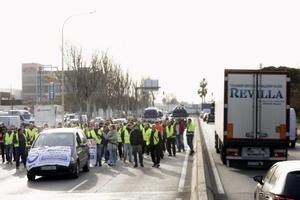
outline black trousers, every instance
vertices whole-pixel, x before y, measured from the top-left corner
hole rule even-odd
[[[134,158],[135,165],[138,165],[138,159],[136,158],[139,158],[139,161],[140,165],[143,165],[143,158],[142,149],[142,145],[132,145],[132,150]]]
[[[167,150],[169,154],[170,155],[174,155],[175,157],[176,153],[176,138],[167,138]],[[173,150],[173,154],[172,152]]]
[[[121,160],[123,156],[123,144],[122,143],[118,143],[118,153]]]
[[[15,148],[16,152],[16,167],[19,167],[20,163],[20,156],[22,161],[22,162],[24,165],[24,167],[26,167],[27,153],[26,148],[21,148],[17,147]]]
[[[5,153],[5,147],[4,143],[0,143],[0,146],[2,158],[2,162],[5,162],[5,155],[4,157]]]
[[[151,146],[151,157],[152,161],[155,165],[160,164],[160,159],[161,153],[160,155],[161,151],[161,146],[159,145],[153,145],[155,146]]]

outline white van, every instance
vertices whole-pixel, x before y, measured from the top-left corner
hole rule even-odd
[[[294,108],[290,108],[290,128],[289,126],[290,132],[290,145],[293,149],[294,148],[297,141],[297,120],[296,113]]]

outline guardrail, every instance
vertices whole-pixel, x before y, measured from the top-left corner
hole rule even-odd
[[[196,153],[194,156],[192,172],[193,176],[192,175],[191,191],[191,195],[190,199],[193,200],[199,199],[203,200],[207,200],[208,199],[206,182],[204,166],[202,152],[202,147],[200,137],[200,132],[199,134],[200,129],[199,126],[200,126],[198,118],[194,121],[198,124],[197,125],[198,128],[194,136]]]

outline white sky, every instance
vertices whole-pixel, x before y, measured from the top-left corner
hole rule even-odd
[[[96,13],[71,18],[65,25],[65,41],[81,47],[88,57],[94,51],[107,51],[113,58],[115,62],[120,64],[124,71],[128,70],[133,79],[139,80],[143,77],[150,77],[154,79],[159,79],[161,88],[160,93],[174,93],[178,99],[199,104],[200,100],[196,92],[200,81],[204,76],[208,79],[209,93],[218,92],[219,86],[215,84],[216,74],[222,74],[224,68],[258,68],[260,62],[265,66],[283,66],[300,67],[300,22],[299,1],[255,0],[244,1],[238,0],[177,1],[173,0],[122,0],[118,1],[112,0],[103,1],[99,0],[92,1],[88,0],[77,1],[73,0],[34,0],[19,1],[11,0],[9,1],[0,1],[0,21],[1,26],[0,37],[1,69],[0,88],[21,88],[21,64],[29,62],[61,66],[61,31],[64,20],[70,15],[92,11],[96,11]]]

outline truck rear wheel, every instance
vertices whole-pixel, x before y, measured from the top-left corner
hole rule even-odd
[[[220,157],[223,164],[226,165],[226,158],[225,149],[226,148],[222,147],[220,153]]]

